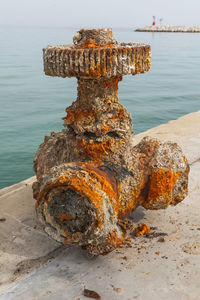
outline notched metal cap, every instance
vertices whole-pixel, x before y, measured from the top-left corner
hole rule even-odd
[[[134,75],[146,72],[150,69],[151,62],[150,55],[150,45],[131,43],[119,43],[115,40],[111,29],[80,29],[73,38],[73,44],[57,46],[48,46],[43,49],[44,69],[45,74],[50,76],[69,77],[97,78],[104,77],[115,77],[130,74]]]

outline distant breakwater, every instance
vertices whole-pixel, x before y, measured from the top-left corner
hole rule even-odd
[[[174,32],[191,33],[200,33],[200,26],[144,26],[146,27],[138,28],[134,31],[143,32]]]

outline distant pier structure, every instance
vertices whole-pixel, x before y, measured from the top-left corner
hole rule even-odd
[[[143,32],[174,32],[191,33],[200,33],[200,26],[160,26],[153,25],[151,26],[147,26],[140,28],[138,28],[134,31]]]

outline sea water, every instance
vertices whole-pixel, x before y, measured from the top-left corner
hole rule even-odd
[[[44,136],[49,135],[51,131],[59,131],[64,127],[61,119],[65,114],[65,108],[71,104],[76,98],[77,83],[75,78],[65,79],[45,76],[43,72],[42,48],[48,45],[67,44],[72,42],[72,37],[79,28],[0,27],[0,189],[35,175],[32,169],[34,155]],[[178,33],[144,33],[134,32],[133,28],[125,29],[114,28],[113,32],[116,39],[122,42],[136,42],[150,44],[152,51],[152,66],[150,72],[134,76],[124,76],[123,80],[119,85],[119,98],[122,103],[132,115],[135,134],[177,118],[183,115],[200,109],[200,34]]]

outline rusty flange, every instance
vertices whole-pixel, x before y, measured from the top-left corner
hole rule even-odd
[[[116,43],[111,30],[96,29],[94,30],[81,30],[74,36],[74,45],[49,47],[44,49],[44,67],[46,75],[66,77],[76,76],[78,80],[78,93],[77,100],[66,110],[67,114],[64,118],[66,129],[45,138],[34,159],[34,169],[38,179],[33,186],[34,196],[37,200],[36,209],[39,217],[44,226],[47,233],[55,239],[65,244],[84,246],[91,254],[106,254],[120,245],[133,225],[125,217],[129,215],[140,205],[148,209],[161,209],[179,203],[187,194],[187,190],[189,166],[186,159],[178,145],[170,142],[164,143],[155,139],[145,138],[136,146],[132,147],[132,121],[130,115],[118,100],[118,83],[124,74],[135,74],[148,71],[150,67],[150,47],[146,45]]]
[[[97,29],[93,30],[80,30],[73,39],[74,44],[59,46],[49,46],[43,49],[44,67],[45,74],[50,76],[69,77],[80,77],[93,78],[108,77],[108,78],[130,74],[135,75],[135,74],[147,72],[150,68],[150,46],[142,44],[130,43],[117,43],[112,34],[112,30],[108,29],[106,30]]]

